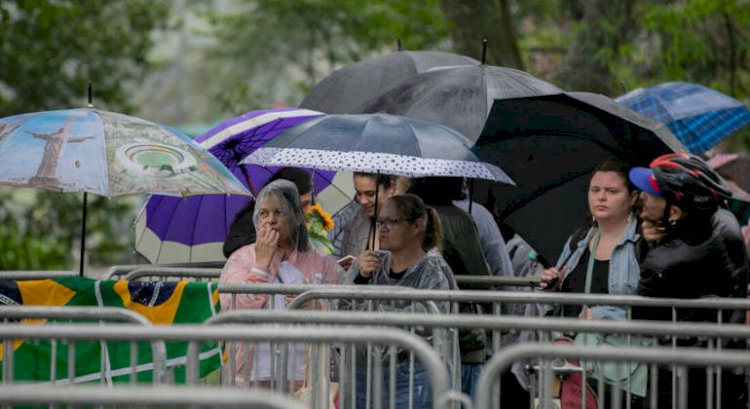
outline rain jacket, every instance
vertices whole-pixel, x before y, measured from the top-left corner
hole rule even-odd
[[[392,279],[389,275],[391,269],[392,257],[390,252],[382,250],[382,261],[379,269],[375,271],[369,281],[367,285],[377,285],[398,286],[419,289],[442,290],[456,290],[457,286],[452,271],[438,250],[433,248],[406,270],[403,276],[399,279]],[[453,341],[454,334],[450,335],[440,330],[421,329],[416,332],[434,345],[433,334],[443,337],[444,342],[440,342],[436,347],[444,362],[454,362],[458,352]],[[422,302],[400,301],[377,302],[377,311],[392,312],[430,313]],[[347,283],[361,282],[358,262],[354,262],[347,273]],[[356,306],[343,300],[339,304],[339,309],[365,309],[369,303],[363,303]],[[449,314],[451,310],[450,302],[438,302],[438,307],[441,313]]]
[[[382,261],[379,269],[374,272],[368,284],[373,285],[384,285],[408,287],[418,289],[445,290],[456,290],[457,286],[451,269],[438,251],[433,248],[406,270],[403,276],[399,279],[393,279],[389,275],[391,269],[392,255],[387,251],[382,251]],[[424,313],[428,313],[426,307],[421,302],[398,301],[378,304],[378,311],[394,311]],[[359,264],[355,261],[347,273],[347,282],[352,284],[359,275]],[[440,302],[438,307],[442,313],[450,313],[450,302]]]
[[[351,255],[356,256],[360,254],[367,248],[369,235],[370,231],[373,226],[371,218],[367,215],[362,207],[358,206],[352,217],[344,228],[341,246],[341,256]]]
[[[233,253],[225,265],[219,280],[219,284],[237,284],[270,283],[278,282],[277,277],[282,263],[283,251],[277,251],[268,269],[256,265],[255,243],[240,248]],[[322,255],[311,247],[309,251],[293,252],[286,261],[292,265],[304,275],[304,283],[311,284],[337,284],[341,282],[342,276],[337,269],[337,265],[332,257]],[[236,305],[232,306],[232,294],[220,294],[221,311],[229,311],[235,309],[275,309],[276,305],[269,302],[269,296],[260,294],[237,294],[236,299]],[[252,373],[252,361],[249,368],[245,370],[247,361],[244,353],[245,347],[234,348],[236,385],[246,387],[250,380],[246,379],[245,374]],[[296,366],[297,374],[297,379],[304,378],[304,364]],[[231,365],[224,365],[225,370],[231,368]],[[231,379],[231,374],[227,374],[226,379]],[[252,354],[252,349],[248,348],[249,354]]]

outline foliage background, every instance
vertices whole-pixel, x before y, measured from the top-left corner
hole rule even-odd
[[[745,0],[529,0],[464,1],[460,0],[200,0],[110,0],[105,2],[0,0],[0,116],[84,105],[86,83],[90,80],[95,84],[95,104],[101,108],[133,114],[197,134],[221,120],[254,109],[297,104],[315,83],[340,66],[395,50],[399,38],[404,49],[453,51],[481,59],[482,38],[488,38],[487,63],[522,69],[566,89],[598,92],[614,97],[638,87],[677,80],[702,83],[747,102],[750,91],[748,53],[750,46],[750,4]],[[75,269],[79,247],[81,195],[52,193],[28,189],[0,188],[0,269]],[[91,197],[88,223],[90,264],[103,265],[144,261],[133,253],[132,221],[143,198],[107,199]],[[750,132],[746,129],[731,137],[717,149],[746,152],[750,143]]]

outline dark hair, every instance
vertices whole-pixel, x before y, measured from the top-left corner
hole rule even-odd
[[[595,167],[592,173],[591,180],[596,172],[613,172],[618,174],[623,180],[629,194],[631,194],[638,191],[637,187],[633,184],[628,176],[630,166],[621,160],[616,158],[606,158]],[[586,214],[586,224],[592,226],[596,226],[596,221],[593,219],[591,211],[587,207]],[[637,202],[631,206],[631,211],[636,217],[639,213],[639,201],[635,201]]]
[[[453,200],[462,200],[465,198],[464,189],[464,179],[459,177],[426,177],[424,178],[416,178],[413,182],[409,192],[418,196],[424,200],[424,202],[430,205],[452,205]]]
[[[375,173],[358,172],[354,172],[352,176],[359,177],[364,177],[369,178],[375,181],[377,186],[383,186],[384,189],[386,189],[396,182],[396,176],[387,174]]]
[[[313,190],[313,184],[311,175],[303,169],[295,167],[283,167],[275,172],[267,182],[270,183],[281,179],[291,181],[297,188],[299,195],[303,195]]]
[[[434,247],[438,247],[438,250],[442,251],[443,234],[440,220],[437,213],[434,208],[427,206],[422,199],[413,194],[391,196],[388,200],[393,202],[400,217],[412,221],[421,218],[425,220],[425,229],[422,241],[422,246],[423,250],[427,251]]]
[[[622,177],[629,193],[637,190],[637,188],[630,180],[628,176],[631,166],[617,158],[608,158],[600,162],[596,167],[592,173],[592,178],[594,173],[601,172],[614,172],[618,174]]]

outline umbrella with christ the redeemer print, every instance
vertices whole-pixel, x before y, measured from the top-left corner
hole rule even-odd
[[[110,197],[125,195],[157,193],[182,197],[199,194],[250,195],[247,189],[211,154],[177,131],[143,119],[90,108],[84,108],[23,114],[0,119],[0,185],[41,188],[63,192],[83,192],[83,208],[80,271],[83,275],[87,193]]]
[[[186,263],[224,260],[222,245],[237,214],[249,204],[250,198],[210,196],[198,196],[182,199],[153,195],[136,220],[136,250],[153,263]],[[241,159],[288,129],[323,114],[312,110],[293,108],[279,108],[278,109],[251,111],[223,122],[206,133],[196,138],[196,142],[206,148],[255,194],[264,186],[278,167],[264,167],[239,163]],[[333,212],[350,201],[353,194],[341,180],[351,185],[351,176],[322,171],[311,171],[317,200],[326,210]]]

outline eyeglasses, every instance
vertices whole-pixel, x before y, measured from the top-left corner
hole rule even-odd
[[[378,228],[384,228],[382,227],[390,228],[397,224],[401,222],[409,222],[412,220],[404,219],[379,219],[375,221]]]

